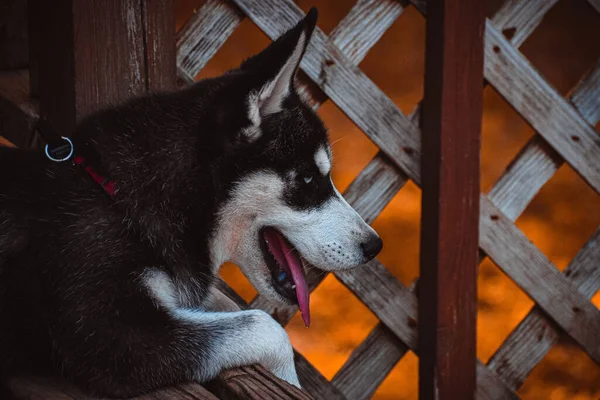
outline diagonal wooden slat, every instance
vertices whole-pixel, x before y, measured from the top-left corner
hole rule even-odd
[[[588,0],[588,2],[599,14],[600,12],[600,0]]]
[[[402,13],[404,9],[398,0],[358,0],[351,10],[331,33],[330,38],[337,47],[356,65],[360,63],[365,57],[370,49],[374,46]]]
[[[208,0],[198,12],[197,11],[177,34],[177,57],[178,73],[181,78],[188,83],[193,83],[195,77],[199,72],[221,47],[244,19],[244,14],[227,0]]]
[[[506,216],[513,220],[519,216],[541,188],[555,173],[563,164],[563,160],[558,153],[543,140],[539,135],[535,135],[515,158],[507,168],[505,172],[491,190],[488,197]],[[596,65],[587,76],[582,79],[573,91],[571,102],[585,120],[594,126],[600,119],[600,90],[600,58]]]
[[[349,399],[364,400],[370,399],[391,370],[410,349],[394,335],[381,321],[369,334],[367,338],[353,351],[349,358],[330,381]],[[414,281],[408,289],[416,296],[417,281]],[[416,321],[410,321],[409,324],[416,325]]]
[[[589,74],[582,79],[572,96],[571,101],[582,116],[592,125],[596,125],[600,119],[600,58],[599,58]]]
[[[488,366],[513,388],[520,387],[533,368],[538,364],[560,337],[560,332],[556,330],[555,324],[546,317],[537,306],[528,315],[509,336],[488,362]],[[551,158],[545,150],[539,150],[543,141],[534,139],[528,143],[523,154],[503,176],[490,194],[490,198],[498,205],[505,203],[506,207],[498,207],[513,220],[522,212],[537,190],[533,191],[530,198],[524,198],[522,192],[527,192],[527,188],[533,186],[538,189],[556,172],[563,162],[561,158]],[[600,287],[600,269],[594,267],[594,260],[600,259],[600,234],[598,230],[568,266],[563,273],[587,298],[591,297]],[[571,100],[582,115],[591,125],[600,121],[600,114],[594,112],[600,108],[600,59],[592,72],[583,79],[573,93]],[[515,198],[524,199],[519,202],[511,201],[510,192]],[[513,178],[518,175],[527,177],[524,179]],[[526,172],[529,166],[533,166],[530,173]],[[515,184],[508,184],[513,179]],[[497,192],[497,197],[491,194]]]
[[[377,260],[373,260],[364,267],[346,271],[335,272],[336,277],[354,293],[378,318],[386,327],[414,352],[418,354],[417,337],[418,324],[413,323],[417,320],[417,298],[405,287],[381,264]],[[481,362],[477,360],[477,391],[478,399],[491,400],[518,399],[518,396]]]
[[[349,359],[336,374],[331,381],[348,399],[363,400],[370,399],[391,370],[410,349],[394,335],[381,321],[370,333],[366,339],[353,351]]]
[[[507,274],[547,313],[576,341],[577,341],[593,360],[600,364],[600,344],[597,339],[597,332],[600,332],[600,311],[581,294],[574,285],[564,278],[558,270],[538,248],[534,246],[516,226],[482,195],[481,200],[480,239],[480,246],[496,263]]]
[[[516,389],[520,387],[533,369],[559,340],[561,333],[550,319],[543,313],[539,307],[535,306],[513,331],[488,362],[488,367],[504,380],[507,384]],[[600,288],[600,270],[597,266],[600,255],[600,228],[580,251],[563,273],[587,298],[591,298]]]
[[[501,8],[494,16],[492,20],[493,25],[504,33],[507,38],[514,46],[519,47],[532,34],[535,29],[541,22],[546,13],[556,4],[558,0],[509,0],[504,2]]]
[[[486,52],[485,73],[486,78],[498,91],[544,138],[596,191],[600,193],[600,143],[597,133],[565,99],[543,79],[525,59],[498,31],[488,20],[486,28]]]

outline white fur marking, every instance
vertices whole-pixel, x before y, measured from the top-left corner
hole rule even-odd
[[[331,161],[328,153],[326,149],[322,145],[317,151],[314,156],[314,161],[322,175],[326,175],[330,172],[331,168]]]
[[[173,282],[165,272],[157,269],[149,269],[143,277],[143,281],[154,300],[176,319],[201,326],[208,331],[213,327],[214,336],[211,342],[212,347],[203,360],[203,367],[197,373],[196,380],[204,382],[213,378],[222,370],[234,367],[260,363],[278,377],[300,388],[295,369],[293,357],[293,349],[285,330],[265,312],[258,310],[254,310],[231,312],[207,312],[203,310],[181,308],[177,303],[175,286]]]

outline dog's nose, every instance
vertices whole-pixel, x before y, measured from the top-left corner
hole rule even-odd
[[[374,234],[368,241],[361,243],[361,247],[365,258],[365,263],[371,260],[378,254],[379,254],[383,247],[383,243],[382,239],[378,236]]]

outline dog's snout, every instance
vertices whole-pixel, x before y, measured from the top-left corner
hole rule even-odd
[[[361,243],[361,247],[363,254],[365,258],[365,262],[369,261],[379,254],[383,246],[383,242],[381,238],[377,235],[373,235],[365,242]]]

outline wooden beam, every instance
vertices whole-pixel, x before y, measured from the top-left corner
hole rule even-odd
[[[146,89],[150,92],[165,90],[175,89],[177,72],[176,61],[176,33],[175,18],[173,0],[154,0],[150,1],[141,1],[143,29],[144,29],[145,44],[144,48],[146,71]]]
[[[220,373],[218,377],[210,383],[209,388],[218,398],[229,400],[311,400],[314,398],[305,392],[275,377],[262,367],[258,365],[241,367]]]
[[[474,399],[476,380],[476,286],[478,258],[478,242],[480,142],[482,107],[484,13],[482,1],[474,0],[459,2],[448,0],[433,0],[427,3],[425,93],[423,113],[422,158],[421,181],[422,185],[421,256],[419,316],[420,323],[419,336],[420,361],[419,366],[419,399]]]
[[[3,0],[0,4],[0,70],[12,70],[26,67],[28,62],[28,47],[27,24],[27,1],[21,0]]]
[[[41,121],[60,134],[70,135],[81,118],[108,105],[124,101],[151,91],[175,87],[175,61],[174,18],[172,0],[157,0],[150,2],[141,2],[137,0],[91,0],[87,1],[61,0],[50,2],[43,0],[31,0],[30,11],[32,50],[31,58],[36,64],[31,66],[33,88],[32,93],[39,95]]]

